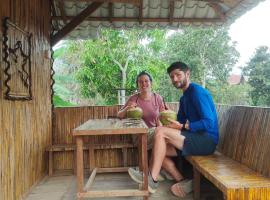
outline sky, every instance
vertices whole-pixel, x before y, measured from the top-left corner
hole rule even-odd
[[[238,64],[234,68],[233,73],[239,74],[242,71],[238,67],[246,64],[254,53],[256,48],[263,45],[270,47],[270,0],[263,1],[254,8],[247,12],[235,21],[231,26],[229,32],[232,40],[237,42],[236,48],[240,54],[240,58]]]

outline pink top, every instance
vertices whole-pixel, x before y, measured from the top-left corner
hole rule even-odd
[[[131,96],[123,107],[122,109],[126,107],[130,102],[132,102],[136,103],[138,107],[140,107],[143,111],[143,115],[142,119],[144,120],[146,124],[149,128],[156,127],[157,127],[157,120],[159,113],[165,109],[164,103],[162,98],[159,94],[153,93],[151,99],[149,100],[144,100],[140,98],[138,93]]]

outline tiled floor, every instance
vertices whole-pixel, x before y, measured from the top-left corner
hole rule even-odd
[[[61,176],[57,175],[59,176],[47,177],[34,188],[26,199],[27,200],[72,200],[76,199],[76,177],[71,175],[67,176]],[[108,189],[134,189],[138,188],[138,184],[137,184],[129,177],[127,173],[116,173],[112,174],[98,174],[95,179],[93,186],[93,190],[100,190],[101,188]],[[157,192],[150,196],[149,200],[178,200],[180,199],[172,195],[170,191],[170,186],[174,183],[171,181],[161,181]],[[120,197],[115,198],[109,197],[111,198],[88,198],[94,200],[122,200],[126,199],[131,200],[135,200],[144,199],[141,197],[124,197],[118,198]],[[183,200],[192,200],[192,193],[186,196],[185,198],[180,198]]]

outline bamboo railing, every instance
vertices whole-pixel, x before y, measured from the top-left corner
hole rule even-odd
[[[99,119],[111,117],[116,117],[117,113],[120,108],[117,104],[113,106],[97,106],[75,107],[71,107],[55,108],[54,111],[55,117],[55,121],[53,135],[53,144],[75,144],[74,138],[71,134],[72,130],[84,122],[90,119]],[[100,167],[114,167],[122,165],[122,154],[121,149],[117,149],[111,150],[106,149],[106,150],[95,150],[96,165]],[[55,152],[54,161],[53,160],[54,166],[52,167],[56,170],[69,169],[73,169],[73,152]],[[130,136],[109,136],[105,137],[95,137],[94,140],[95,144],[127,143],[131,143],[132,141]],[[135,165],[137,161],[137,156],[136,149],[128,149],[128,158],[127,162],[128,166]],[[174,110],[178,110],[177,109],[178,104],[171,103],[167,105]],[[88,168],[88,160],[87,152],[85,152],[85,168]],[[84,142],[87,143],[87,138]]]
[[[270,137],[270,108],[264,108],[236,106],[217,105],[217,111],[219,116],[220,136],[220,141],[218,147],[219,151],[232,158],[267,176],[270,176],[270,161],[269,157],[270,149],[270,145],[269,141]],[[118,106],[90,106],[86,107],[55,108],[55,127],[53,135],[53,144],[74,144],[75,142],[71,134],[72,129],[73,129],[88,119],[107,118],[109,116],[115,116],[120,107]],[[122,162],[121,158],[122,154],[119,150],[96,150],[96,162],[98,166],[107,167],[119,166]],[[60,152],[55,157],[54,164],[55,162],[54,169],[73,169],[73,154],[70,152],[66,153]],[[105,143],[105,144],[117,142],[131,142],[131,137],[120,137],[109,137],[105,138],[99,137],[95,137],[95,143],[100,144]],[[130,149],[128,159],[128,165],[132,165],[136,164],[136,149]],[[178,111],[178,103],[172,103],[168,105],[172,110]],[[244,147],[240,145],[241,144],[241,140],[247,145]],[[84,166],[88,169],[88,160]],[[267,152],[269,153],[261,155],[260,152]]]

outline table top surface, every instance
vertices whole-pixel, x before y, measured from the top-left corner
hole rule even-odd
[[[73,130],[73,134],[74,136],[93,135],[105,135],[124,134],[146,134],[148,130],[148,128],[144,121],[139,119],[121,119],[123,120],[117,119],[92,119],[87,121],[78,127]]]

